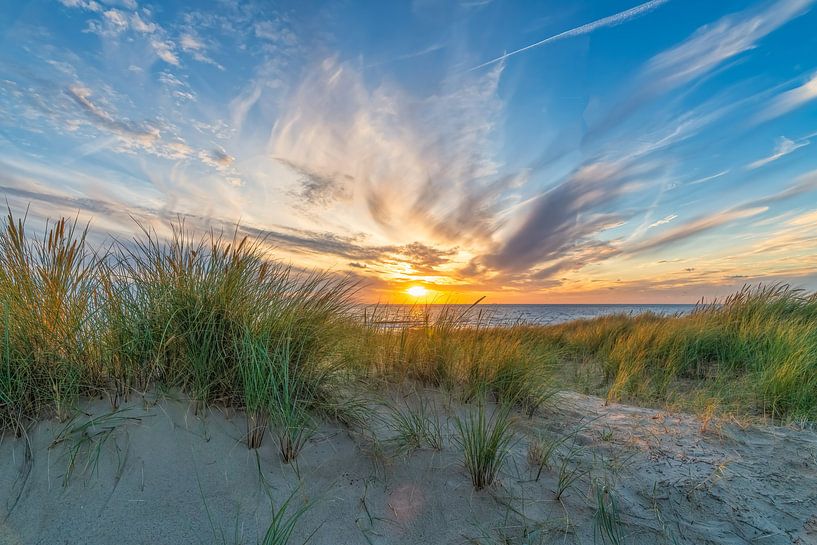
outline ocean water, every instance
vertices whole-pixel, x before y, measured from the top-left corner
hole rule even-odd
[[[538,325],[548,325],[615,314],[635,315],[649,313],[667,316],[684,314],[693,310],[696,305],[688,304],[481,304],[476,306],[466,305],[367,305],[359,308],[364,319],[386,325],[422,324],[427,314],[432,321],[443,313],[458,318],[458,322],[472,325],[512,326],[517,324]]]

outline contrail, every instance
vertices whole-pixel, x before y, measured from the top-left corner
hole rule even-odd
[[[651,0],[642,4],[632,8],[615,14],[554,35],[532,44],[508,53],[474,67],[469,70],[472,71],[490,65],[527,50],[552,42],[589,33],[599,28],[603,27],[616,26],[653,10],[668,2],[670,0]]]

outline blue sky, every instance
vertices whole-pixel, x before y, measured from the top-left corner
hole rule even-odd
[[[134,218],[165,233],[170,219],[181,218],[195,228],[242,226],[249,235],[264,236],[278,256],[299,266],[328,268],[361,276],[369,299],[388,299],[412,285],[423,285],[436,294],[487,295],[492,302],[686,302],[728,293],[746,283],[782,281],[817,290],[817,32],[817,11],[812,0],[698,2],[691,0],[548,2],[455,1],[373,2],[150,2],[139,0],[3,1],[0,30],[0,189],[14,210],[28,210],[33,221],[68,214],[91,220],[95,236],[129,237],[135,230]]]

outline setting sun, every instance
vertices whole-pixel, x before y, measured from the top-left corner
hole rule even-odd
[[[427,294],[428,290],[421,286],[411,286],[405,291],[410,295],[414,297],[421,297]]]

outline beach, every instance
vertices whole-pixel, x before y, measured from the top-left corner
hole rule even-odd
[[[561,392],[539,416],[516,415],[510,455],[493,487],[475,492],[452,438],[456,433],[451,419],[469,408],[438,392],[402,389],[390,393],[390,402],[432,406],[427,415],[441,422],[443,443],[438,449],[424,444],[407,449],[395,443],[388,412],[379,402],[375,430],[323,423],[295,463],[283,464],[271,439],[255,450],[246,449],[244,419],[239,412],[212,408],[196,416],[189,402],[171,397],[135,398],[115,411],[104,401],[88,402],[73,423],[41,422],[22,439],[5,437],[0,448],[3,463],[0,479],[3,509],[0,542],[9,544],[101,543],[262,543],[275,509],[287,502],[289,516],[304,508],[294,527],[290,543],[336,544],[341,543],[409,544],[432,543],[729,543],[813,543],[817,535],[817,433],[780,426],[741,425],[712,419],[704,429],[701,419],[689,415],[606,403],[595,397]],[[571,437],[556,448],[536,481],[538,467],[529,460],[530,443],[538,437]],[[609,536],[599,518],[599,501],[614,504]],[[97,418],[82,436],[68,436],[60,431]],[[554,499],[566,472],[573,476],[558,499]]]

